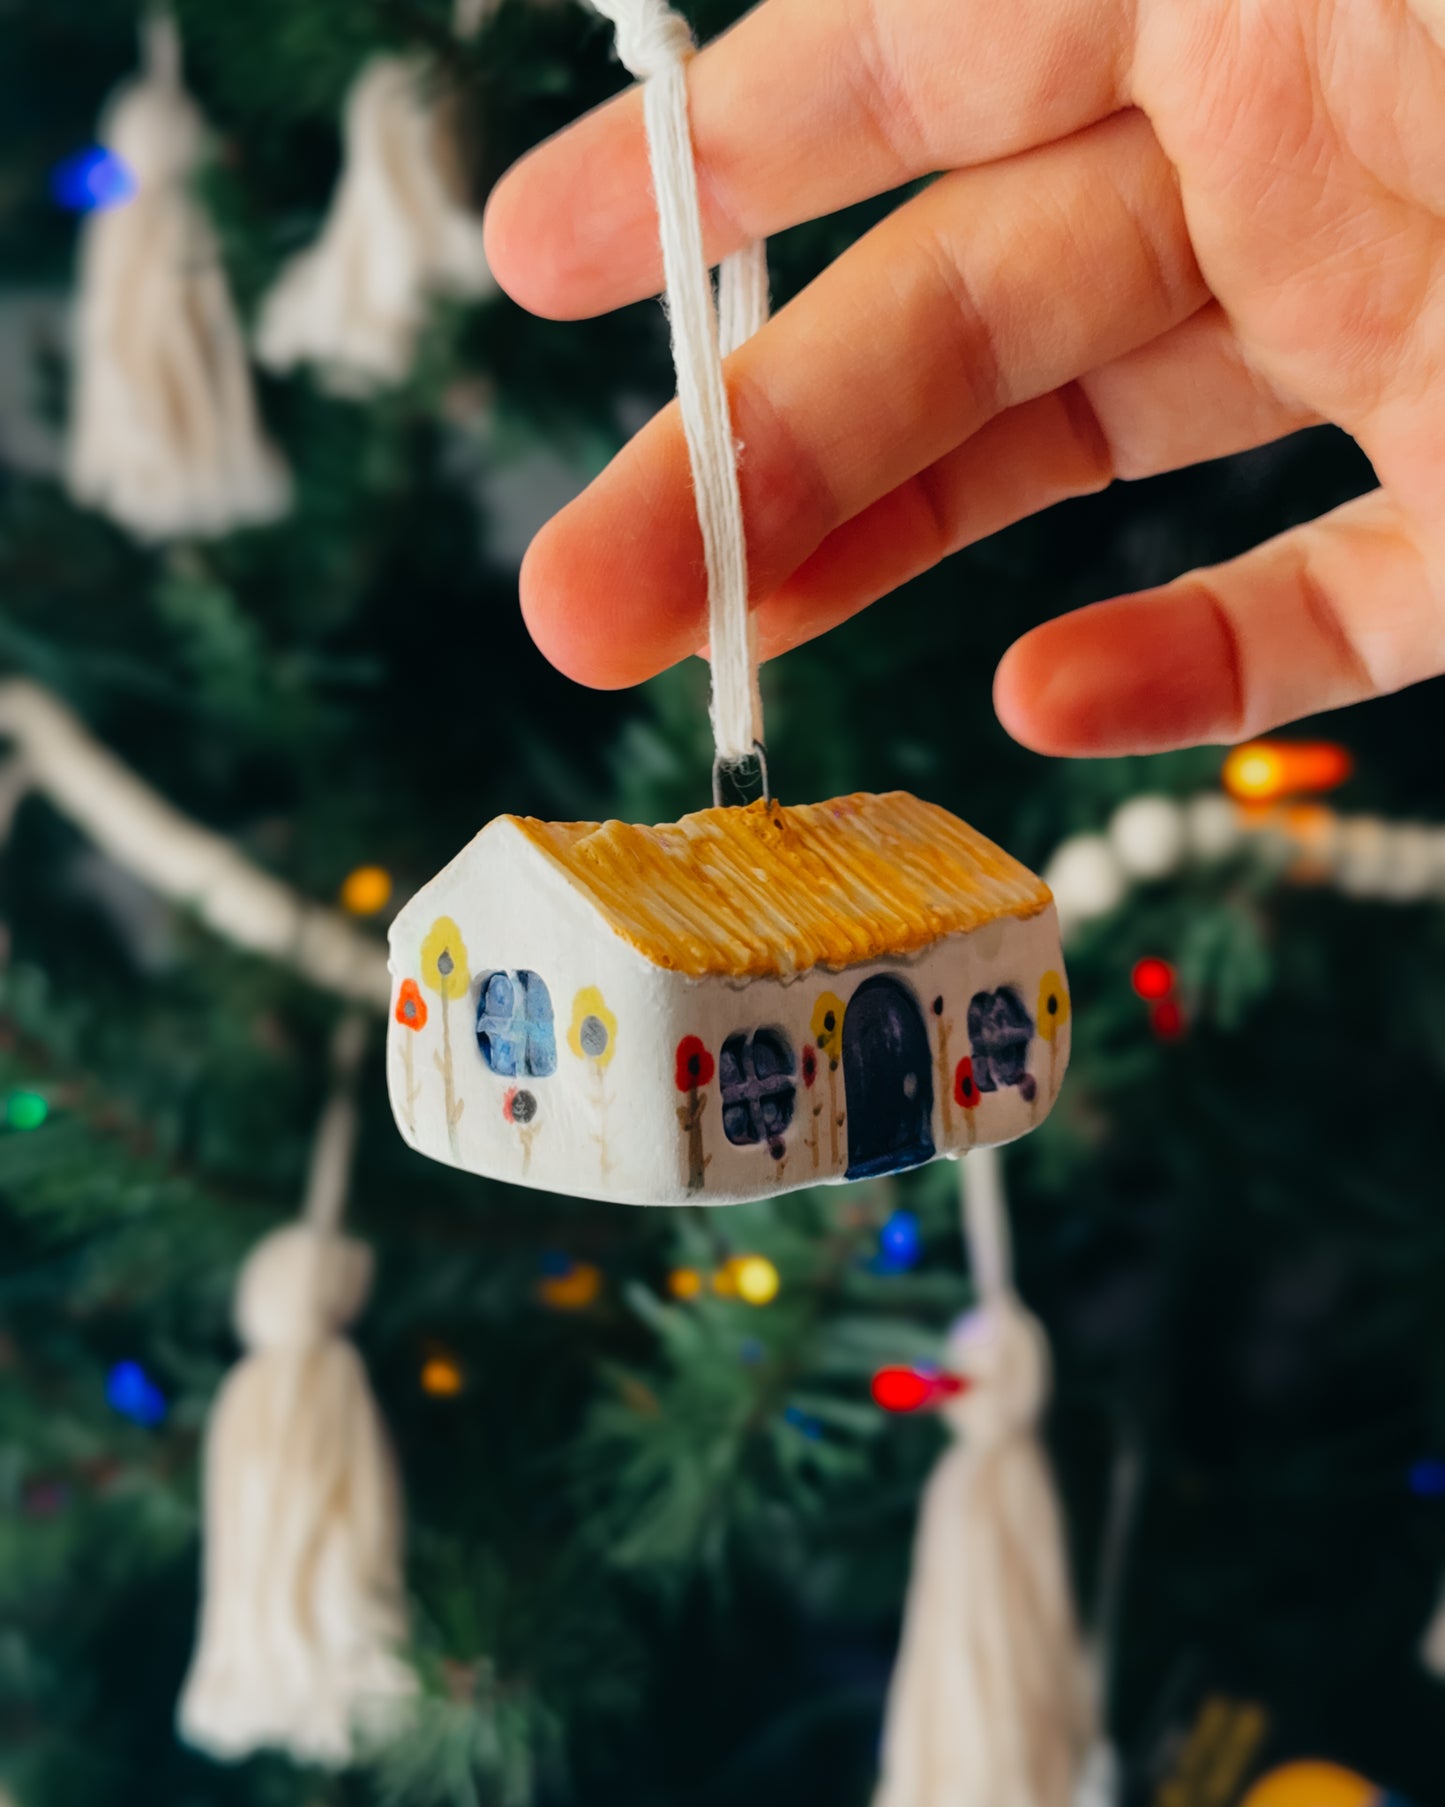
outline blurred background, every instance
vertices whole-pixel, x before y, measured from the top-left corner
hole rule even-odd
[[[924,1359],[969,1298],[950,1166],[713,1213],[633,1210],[511,1190],[422,1162],[392,1128],[376,1011],[349,1219],[378,1254],[379,1282],[356,1337],[396,1444],[408,1502],[407,1580],[421,1699],[408,1730],[341,1776],[268,1755],[220,1768],[176,1741],[173,1712],[196,1628],[200,1433],[235,1350],[229,1299],[244,1252],[298,1206],[341,999],[304,961],[259,956],[144,879],[55,796],[19,741],[0,767],[6,832],[0,879],[0,1782],[6,1807],[361,1807],[708,1807],[868,1801],[919,1493],[942,1437],[932,1418],[889,1416],[869,1396],[874,1366]],[[1058,1371],[1050,1428],[1085,1620],[1106,1632],[1110,1724],[1131,1802],[1228,1803],[1233,1784],[1183,1779],[1182,1754],[1212,1712],[1251,1727],[1248,1761],[1330,1758],[1421,1805],[1445,1800],[1444,1696],[1417,1656],[1445,1566],[1445,860],[1411,883],[1264,858],[1251,846],[1137,875],[1070,937],[1074,1065],[1059,1109],[1007,1158],[1022,1293],[1048,1326]],[[582,692],[542,662],[518,616],[516,566],[530,535],[672,391],[664,321],[655,302],[581,325],[533,320],[498,295],[434,301],[400,376],[356,397],[306,372],[254,375],[261,419],[292,473],[289,512],[233,533],[136,535],[63,483],[78,232],[123,207],[96,121],[137,60],[135,9],[119,0],[5,0],[0,101],[0,731],[12,734],[14,678],[38,682],[183,814],[367,938],[495,813],[661,821],[709,802],[705,669],[695,661],[628,695]],[[1070,836],[1101,833],[1130,798],[1219,795],[1223,750],[1125,762],[1047,763],[1006,740],[988,701],[993,666],[1015,635],[1048,615],[1228,556],[1371,485],[1353,444],[1321,430],[1249,456],[1066,505],[984,543],[764,673],[774,787],[785,802],[901,786],[951,808],[1040,871]],[[528,146],[623,85],[606,24],[569,0],[506,0],[464,39],[441,0],[176,0],[186,82],[211,131],[190,182],[244,331],[286,260],[317,238],[337,184],[346,92],[377,53],[424,51],[447,79],[474,197]],[[1295,730],[1346,749],[1353,774],[1321,807],[1371,819],[1372,848],[1405,823],[1445,823],[1437,685]],[[889,203],[790,232],[769,248],[776,302],[798,289]],[[744,1255],[766,1263],[753,1301],[713,1279]],[[704,37],[740,10],[724,2],[687,9]]]

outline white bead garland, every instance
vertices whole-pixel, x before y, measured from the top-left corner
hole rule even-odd
[[[1129,800],[1116,810],[1109,824],[1109,838],[1126,874],[1137,880],[1147,882],[1166,878],[1181,866],[1186,852],[1184,811],[1176,800],[1161,795],[1145,794]]]

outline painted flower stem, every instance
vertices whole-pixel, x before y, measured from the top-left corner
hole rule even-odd
[[[442,1052],[434,1058],[443,1082],[445,1115],[449,1141],[453,1154],[457,1152],[457,1128],[465,1101],[457,1098],[455,1091],[453,1058],[449,1022],[449,997],[444,989],[441,994]]]
[[[712,1158],[704,1153],[702,1126],[702,1116],[707,1104],[707,1096],[694,1084],[688,1088],[686,1104],[677,1108],[678,1122],[688,1138],[688,1191],[693,1192],[703,1191],[706,1181],[706,1169]]]
[[[601,1062],[591,1058],[590,1063],[594,1077],[598,1128],[594,1135],[599,1151],[599,1167],[602,1178],[606,1180],[612,1172],[615,1164],[610,1155],[607,1136],[607,1110],[608,1102],[605,1078]]]
[[[945,1147],[951,1143],[953,1134],[951,1070],[949,1056],[949,1037],[952,1023],[940,1013],[937,1018],[938,1028],[937,1072],[938,1076],[937,1090],[940,1103],[942,1137]]]
[[[409,1133],[415,1135],[415,1103],[420,1091],[420,1083],[415,1076],[413,1040],[410,1034],[401,1038],[401,1047],[404,1087],[403,1092],[404,1102],[403,1119]]]

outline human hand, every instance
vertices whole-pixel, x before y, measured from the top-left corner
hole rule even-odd
[[[727,361],[754,601],[765,656],[823,632],[948,553],[1061,498],[1257,445],[1318,419],[1345,427],[1370,456],[1383,488],[1224,565],[1045,623],[1010,648],[996,677],[996,706],[1017,739],[1051,754],[1112,754],[1239,739],[1300,715],[1385,692],[1445,670],[1445,0],[768,0],[690,65],[692,123],[709,256],[937,170],[948,172],[877,225]],[[661,413],[533,542],[522,571],[523,607],[535,638],[560,669],[593,686],[630,685],[699,648],[705,621],[704,579],[683,434],[675,405]],[[534,312],[574,319],[642,298],[662,284],[640,96],[632,90],[533,152],[497,187],[487,214],[487,249],[501,285]]]

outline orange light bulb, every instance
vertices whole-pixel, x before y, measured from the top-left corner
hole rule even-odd
[[[420,1378],[423,1391],[434,1397],[454,1397],[462,1391],[464,1384],[464,1376],[458,1364],[448,1356],[436,1355],[429,1358],[423,1366]]]
[[[393,885],[390,874],[380,866],[368,865],[356,868],[347,877],[340,888],[340,900],[344,909],[351,914],[361,916],[373,915],[385,907],[391,897]]]
[[[1272,802],[1301,793],[1318,793],[1335,789],[1349,778],[1354,768],[1353,756],[1338,743],[1261,740],[1237,747],[1227,756],[1222,773],[1223,788],[1238,801],[1248,803]]]

